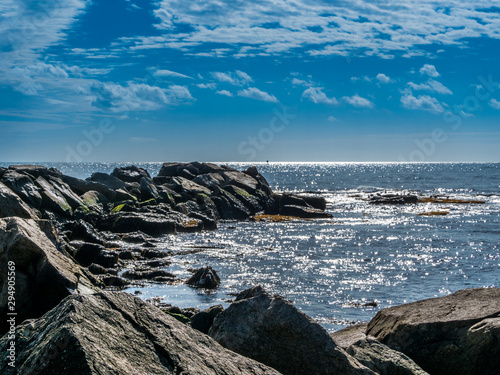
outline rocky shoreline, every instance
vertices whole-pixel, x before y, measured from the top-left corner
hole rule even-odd
[[[111,174],[95,173],[85,180],[67,176],[52,168],[30,165],[0,168],[0,312],[2,316],[0,350],[7,354],[13,342],[9,334],[9,265],[15,268],[15,310],[16,314],[15,369],[6,354],[0,358],[0,373],[5,374],[388,374],[500,374],[500,292],[498,288],[466,290],[448,296],[382,310],[367,324],[347,328],[332,335],[282,297],[270,295],[259,286],[242,292],[225,311],[220,305],[203,311],[155,305],[120,291],[125,286],[144,282],[163,283],[185,282],[195,288],[217,288],[221,279],[211,267],[195,270],[190,280],[179,280],[167,270],[171,253],[157,249],[160,236],[182,232],[216,230],[219,220],[287,221],[330,218],[324,198],[314,195],[276,194],[254,166],[242,171],[209,163],[165,163],[156,177],[135,166],[117,168]]]

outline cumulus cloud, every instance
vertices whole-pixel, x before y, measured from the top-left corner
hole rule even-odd
[[[222,95],[224,96],[233,97],[233,94],[227,90],[219,90],[221,91],[217,91],[216,94]]]
[[[493,98],[489,101],[489,105],[493,108],[496,109],[500,109],[500,101],[497,100]]]
[[[437,81],[431,79],[426,82],[427,83],[418,84],[412,83],[414,82],[409,82],[408,84],[412,89],[417,90],[423,90],[430,91],[446,95],[452,95],[453,93],[452,91],[441,83]]]
[[[365,98],[361,97],[358,95],[353,95],[355,96],[347,97],[342,98],[349,104],[355,107],[362,108],[372,108],[375,106],[372,102]]]
[[[158,109],[166,105],[179,104],[183,102],[193,100],[192,96],[187,88],[183,86],[173,85],[166,89],[161,88],[144,84],[129,83],[125,86],[113,83],[94,82],[90,87],[89,93],[93,96],[92,106],[101,110],[114,112],[137,111],[145,111]]]
[[[316,104],[320,104],[335,105],[339,103],[335,97],[329,98],[322,90],[322,88],[318,87],[310,87],[303,92],[302,97],[308,99],[314,103]]]
[[[246,73],[238,70],[234,72],[211,72],[212,77],[220,82],[227,83],[237,86],[242,86],[248,84],[254,80]]]
[[[406,94],[401,98],[401,102],[404,108],[418,110],[423,110],[436,113],[440,113],[444,111],[444,109],[440,102],[437,99],[427,95],[423,95],[416,97],[411,94]]]
[[[434,78],[440,76],[440,75],[437,71],[434,65],[426,64],[418,71],[423,75],[427,75]]]
[[[276,97],[258,89],[253,87],[250,87],[250,88],[238,91],[238,96],[245,97],[253,99],[258,100],[269,102],[274,102],[274,103],[278,102],[277,98]]]
[[[377,80],[381,83],[389,83],[390,81],[390,77],[382,73],[379,73],[376,77]]]

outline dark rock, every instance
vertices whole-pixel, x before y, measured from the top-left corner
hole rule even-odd
[[[109,201],[106,196],[102,194],[97,191],[91,191],[84,193],[81,197],[85,207],[92,211],[102,215],[104,213],[108,211],[108,207]]]
[[[251,215],[250,210],[240,201],[233,195],[226,191],[220,188],[219,195],[211,198],[215,204],[218,210],[221,219],[226,220],[241,220],[248,219]]]
[[[429,375],[412,360],[404,354],[394,350],[370,337],[365,334],[367,323],[348,327],[340,331],[334,332],[331,336],[335,342],[361,363],[378,374],[383,375]]]
[[[71,231],[70,238],[71,241],[78,241],[78,240],[91,243],[97,244],[104,245],[105,241],[101,237],[94,227],[90,225],[90,224],[83,220],[78,220],[78,221],[68,224],[65,227]]]
[[[134,202],[138,199],[133,195],[129,193],[129,192],[124,189],[117,189],[115,190],[116,194],[116,202]]]
[[[48,181],[56,190],[60,192],[72,208],[74,210],[79,207],[83,206],[83,202],[80,197],[73,192],[68,184],[64,183],[61,179],[55,177],[49,176]]]
[[[414,195],[406,195],[388,194],[383,195],[378,195],[370,197],[369,203],[374,204],[416,204],[418,201],[418,197]]]
[[[129,250],[123,250],[118,253],[118,258],[124,260],[135,260],[135,257],[133,252]]]
[[[281,215],[298,217],[301,218],[332,218],[332,215],[321,210],[316,209],[312,208],[297,206],[286,205],[281,207],[279,212]]]
[[[325,198],[321,196],[317,195],[302,195],[301,193],[300,198],[302,199],[309,205],[314,208],[321,210],[326,210],[326,205],[327,203]]]
[[[49,174],[49,172],[47,168],[43,166],[35,165],[12,165],[8,167],[10,171],[11,170],[15,171],[19,173],[26,174],[32,177],[35,179],[41,176],[46,178]]]
[[[102,292],[91,296],[72,296],[66,299],[55,309],[46,314],[44,318],[20,326],[20,332],[24,332],[17,342],[17,360],[19,373],[25,375],[53,375],[57,374],[94,375],[184,374],[203,375],[213,374],[224,375],[244,375],[278,374],[276,371],[256,362],[226,350],[210,338],[177,321],[154,306],[126,293]],[[9,369],[6,357],[0,358],[0,373],[10,375],[14,372]],[[6,336],[0,339],[0,348],[5,354],[9,343]]]
[[[426,371],[432,374],[448,375],[455,374],[497,374],[500,366],[500,288],[486,288],[484,289],[466,289],[444,297],[425,300],[381,310],[368,325],[367,333],[393,349],[400,351],[407,355]]]
[[[141,193],[143,200],[153,199],[157,200],[161,199],[158,191],[156,187],[151,179],[146,177],[143,177],[140,181],[140,187]]]
[[[34,219],[38,217],[39,213],[35,210],[30,207],[24,202],[10,189],[4,184],[0,181],[0,217],[17,217],[27,219],[32,218]]]
[[[128,233],[122,236],[121,239],[122,240],[128,243],[139,244],[141,244],[145,242],[152,237],[142,232],[135,232],[133,233]]]
[[[169,281],[173,281],[177,278],[175,275],[167,271],[163,270],[154,270],[148,269],[150,270],[128,270],[123,272],[121,276],[128,279],[137,280],[151,280],[158,277],[163,277]]]
[[[221,281],[215,270],[214,270],[210,266],[206,267],[203,267],[197,270],[195,274],[188,279],[185,283],[196,288],[214,289],[219,287]]]
[[[248,299],[262,295],[266,295],[268,293],[260,286],[256,286],[245,290],[241,292],[236,296],[235,301],[239,301],[241,300]]]
[[[111,175],[123,181],[128,182],[140,182],[141,178],[145,177],[147,178],[151,178],[147,170],[132,165],[132,166],[123,167],[119,168],[115,168]]]
[[[216,317],[208,334],[224,347],[268,365],[286,375],[374,374],[375,373],[362,365],[337,345],[329,336],[326,330],[306,315],[297,310],[290,302],[278,296],[271,296],[261,290],[257,296],[247,299],[242,299],[230,305],[230,307]],[[255,290],[247,294],[255,294]]]
[[[212,190],[214,187],[218,186],[222,186],[225,182],[225,180],[223,176],[219,173],[209,173],[207,174],[199,175],[192,181],[198,184],[206,187]]]
[[[111,215],[109,218],[110,225],[106,225],[104,229],[117,233],[127,233],[141,231],[152,236],[159,236],[167,234],[175,234],[177,225],[175,220],[164,215],[148,213],[124,213],[117,215]]]
[[[105,286],[108,287],[122,288],[130,284],[129,283],[129,282],[123,278],[112,274],[107,274],[101,279]]]
[[[6,168],[0,167],[0,178],[2,178],[7,170]]]
[[[97,192],[104,195],[109,201],[114,201],[116,197],[116,192],[105,185],[97,182],[83,180],[68,176],[62,174],[61,180],[70,186],[73,191],[81,195],[92,191]]]
[[[74,213],[70,205],[65,198],[64,195],[45,179],[43,177],[39,177],[36,179],[36,183],[40,189],[40,191],[42,198],[42,209],[48,210],[66,216],[70,216]]]
[[[264,210],[263,206],[261,204],[257,198],[246,191],[232,185],[230,185],[225,187],[226,191],[230,193],[244,205],[249,211],[251,215]]]
[[[170,256],[169,252],[153,249],[143,249],[141,252],[141,256],[145,257],[143,258],[151,259],[164,258]]]
[[[258,170],[256,166],[251,166],[243,173],[245,173],[254,178],[256,178],[259,174]]]
[[[88,270],[93,274],[95,275],[99,275],[106,274],[106,270],[103,266],[96,264],[92,263],[92,264],[88,266]]]
[[[158,177],[170,177],[177,176],[179,175],[181,170],[183,169],[185,164],[181,163],[164,163],[158,174]]]
[[[90,274],[60,252],[34,220],[27,220],[19,218],[0,219],[0,283],[3,287],[0,292],[0,314],[5,317],[7,313],[7,274],[9,262],[15,262],[16,292],[16,303],[17,321],[21,322],[25,319],[38,317],[55,306],[66,296],[77,293],[92,293],[96,291],[89,278]],[[0,335],[7,331],[5,318],[0,324]],[[4,373],[1,369],[0,373]]]
[[[193,180],[196,176],[196,175],[192,173],[187,169],[183,169],[180,174],[180,176],[185,178],[189,180]]]
[[[306,201],[300,197],[295,196],[288,194],[276,194],[274,197],[278,202],[280,206],[284,206],[288,205],[304,207],[311,207],[308,203],[304,202]]]
[[[31,178],[25,175],[19,173],[13,170],[8,170],[3,176],[3,183],[8,187],[29,205],[37,209],[41,209],[42,199],[37,187]]]
[[[222,167],[212,163],[204,163],[194,162],[190,164],[192,165],[199,170],[199,174],[218,173],[224,172],[226,169]]]
[[[183,177],[178,176],[173,178],[171,182],[172,189],[178,193],[185,193],[189,194],[193,197],[200,193],[210,195],[211,191],[203,186],[200,185]]]
[[[191,327],[207,335],[211,327],[216,316],[225,310],[222,305],[217,305],[211,307],[196,314],[191,317]]]
[[[258,181],[254,178],[243,172],[235,171],[227,171],[222,174],[225,179],[225,185],[233,185],[238,187],[246,191],[251,194],[254,194],[257,189],[258,189],[259,185]]]
[[[149,261],[143,264],[147,267],[153,268],[166,267],[170,265],[171,263],[170,261],[163,259],[159,259],[161,260],[155,260]]]
[[[125,182],[114,176],[105,173],[99,172],[95,172],[97,173],[93,173],[91,177],[86,180],[100,183],[104,185],[113,190],[119,189],[123,189],[127,188]]]
[[[113,251],[105,250],[104,246],[96,244],[85,243],[76,251],[75,259],[78,263],[84,267],[88,267],[93,263],[100,265],[106,268],[112,268],[117,264],[118,260],[118,253]]]

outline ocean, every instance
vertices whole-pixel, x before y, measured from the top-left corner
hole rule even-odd
[[[350,324],[369,321],[380,309],[426,298],[443,296],[465,288],[500,286],[500,163],[254,163],[275,191],[312,192],[322,194],[328,202],[327,211],[333,215],[333,219],[281,223],[245,222],[221,222],[217,231],[164,236],[161,247],[176,254],[167,269],[182,278],[190,276],[189,269],[210,265],[217,271],[222,280],[222,286],[215,292],[207,293],[182,285],[147,284],[125,290],[143,298],[160,297],[164,302],[183,307],[197,307],[201,309],[218,304],[228,306],[235,293],[256,285],[262,285],[267,291],[284,296],[330,331],[338,330]],[[457,204],[373,205],[362,199],[377,192],[415,193],[427,196],[442,195],[450,198],[484,200],[486,204]],[[128,165],[132,163],[39,163],[79,178],[85,178],[98,171],[110,173],[115,167]],[[135,163],[156,176],[162,163]],[[421,216],[417,214],[445,210],[447,216]],[[241,170],[246,169],[250,163],[224,163]],[[4,167],[12,163],[0,163]]]

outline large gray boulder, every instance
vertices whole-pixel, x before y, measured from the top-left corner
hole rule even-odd
[[[35,181],[40,190],[42,198],[42,208],[53,212],[67,216],[71,216],[73,213],[71,206],[66,199],[63,194],[44,178],[40,176]]]
[[[94,172],[91,177],[86,180],[89,181],[100,183],[104,185],[113,190],[118,189],[123,189],[127,188],[125,182],[114,176],[101,172]]]
[[[380,375],[429,375],[422,369],[412,360],[404,354],[394,350],[376,340],[372,337],[366,336],[365,332],[368,323],[358,325],[351,326],[339,331],[335,332],[331,335],[335,342],[361,363],[375,372]]]
[[[37,222],[32,219],[10,218],[0,219],[0,315],[5,317],[7,312],[8,286],[8,266],[10,261],[15,264],[15,275],[16,281],[15,290],[17,321],[20,322],[24,319],[38,317],[54,307],[66,296],[77,293],[93,293],[95,289],[86,272],[71,259],[58,250],[52,239],[47,237],[49,222],[43,220],[44,232]],[[0,333],[4,333],[7,328],[5,319],[3,319],[0,328]]]
[[[334,342],[325,329],[315,322],[311,318],[297,310],[292,303],[279,296],[271,296],[258,287],[244,292],[230,307],[216,317],[208,334],[224,347],[268,365],[287,375],[367,374],[375,374],[370,370],[362,365]]]
[[[40,214],[35,210],[33,209],[24,202],[11,189],[7,187],[4,183],[0,182],[0,217],[5,217],[16,216],[22,218],[36,218]]]
[[[140,182],[141,178],[145,177],[150,178],[148,171],[142,168],[132,165],[125,167],[115,168],[111,175],[118,178],[123,181],[128,182]]]
[[[101,292],[93,295],[82,295],[68,297],[41,319],[27,322],[18,328],[17,353],[17,370],[12,370],[8,365],[8,360],[4,354],[0,358],[0,374],[44,375],[69,374],[76,375],[149,375],[157,374],[226,375],[262,375],[280,375],[275,370],[225,349],[209,337],[192,329],[154,306],[126,293]],[[7,335],[0,339],[0,349],[3,354],[7,352],[9,342]]]
[[[13,170],[7,170],[2,179],[5,185],[7,186],[27,203],[36,209],[40,209],[42,202],[42,198],[38,190],[39,190],[35,185],[33,179],[27,175],[21,174]]]
[[[500,288],[485,288],[481,289],[466,289],[444,297],[425,300],[381,310],[368,325],[367,333],[393,349],[403,352],[430,374],[448,375],[457,374],[470,375],[474,374],[489,375],[498,374],[500,367]]]

